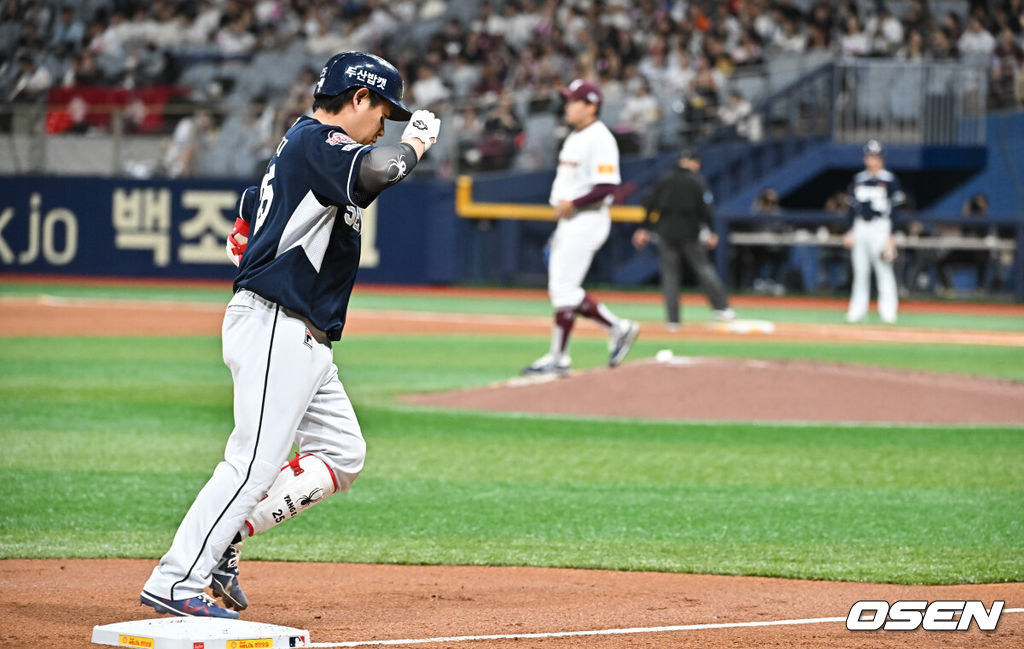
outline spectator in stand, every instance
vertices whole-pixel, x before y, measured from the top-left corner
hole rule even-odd
[[[840,40],[840,50],[843,57],[852,58],[866,56],[871,52],[871,44],[869,36],[861,27],[861,24],[856,15],[851,14],[847,16],[845,23],[845,30]]]
[[[198,42],[209,43],[213,36],[220,27],[222,16],[220,7],[222,3],[211,0],[200,0],[198,9],[192,28],[195,38],[199,39]]]
[[[729,94],[727,104],[718,109],[718,117],[724,125],[734,126],[737,135],[752,142],[759,142],[762,138],[761,118],[753,112],[752,104],[737,90],[732,90]]]
[[[957,50],[946,31],[940,28],[936,28],[932,33],[930,47],[931,58],[936,61],[945,61],[958,59],[959,55]]]
[[[452,18],[447,21],[441,34],[438,34],[436,38],[439,52],[440,50],[448,60],[452,60],[463,54],[466,35],[466,31],[462,22],[456,18]]]
[[[459,157],[459,163],[471,171],[479,170],[482,160],[482,154],[477,145],[484,136],[485,129],[484,122],[480,117],[475,104],[466,104],[462,112],[456,117],[454,130],[457,140],[456,145]]]
[[[836,25],[836,21],[830,6],[828,0],[818,0],[811,10],[808,20],[808,24],[815,29],[826,39],[825,44],[827,48],[831,43],[831,38]]]
[[[50,71],[44,66],[37,63],[34,57],[23,53],[18,59],[20,72],[13,88],[5,99],[12,103],[33,103],[42,100],[52,85],[53,81]]]
[[[472,98],[472,90],[480,81],[480,72],[478,68],[470,63],[464,55],[459,53],[444,70],[445,82],[452,90],[452,98],[456,101]]]
[[[246,55],[251,54],[257,42],[256,38],[249,30],[252,20],[252,14],[248,11],[243,11],[228,21],[217,33],[215,39],[216,44],[222,54],[229,57]]]
[[[656,76],[661,76],[661,82],[665,91],[671,94],[687,94],[691,92],[693,81],[696,75],[695,71],[691,66],[689,55],[684,51],[675,51],[673,56],[665,58],[664,72],[660,75],[655,74],[655,79],[648,78],[653,83],[659,83]],[[657,60],[652,54],[651,65]]]
[[[511,95],[506,92],[500,95],[497,103],[488,115],[485,121],[484,131],[485,135],[478,143],[477,147],[481,156],[481,170],[494,170],[505,169],[509,167],[516,152],[523,129],[522,125],[513,108]]]
[[[53,10],[56,2],[42,2],[37,0],[32,2],[20,3],[20,9],[17,10],[22,19],[26,23],[31,23],[35,28],[37,33],[42,36],[47,32],[53,18]]]
[[[959,267],[968,267],[974,271],[976,288],[980,289],[986,286],[990,256],[989,250],[951,249],[940,249],[936,263],[939,282],[941,286],[940,293],[948,296],[957,293],[957,288],[954,279],[954,271]],[[965,202],[961,210],[962,224],[940,226],[938,230],[941,235],[970,238],[983,238],[990,235],[995,236],[995,229],[986,222],[989,206],[987,194],[977,192]]]
[[[74,6],[66,5],[61,9],[60,16],[54,28],[50,46],[58,52],[75,52],[80,48],[85,35],[85,26],[76,16]]]
[[[904,26],[905,32],[916,31],[920,34],[927,34],[930,30],[930,25],[931,21],[924,0],[911,0],[901,18],[901,22]]]
[[[825,51],[829,50],[829,36],[816,25],[808,25],[807,42],[807,50],[811,51],[815,50],[820,51]]]
[[[939,24],[939,28],[943,30],[947,35],[951,42],[956,43],[963,33],[963,29],[959,15],[952,11],[948,11],[943,17]]]
[[[756,3],[751,3],[751,8],[754,14],[751,25],[761,43],[770,43],[774,40],[775,33],[779,28],[776,19],[776,12],[769,10],[766,2],[760,2]]]
[[[505,18],[495,12],[492,4],[487,0],[480,4],[480,11],[478,16],[471,24],[471,30],[486,34],[495,35],[503,34],[507,26],[507,22]]]
[[[532,92],[549,92],[547,80],[583,76],[601,79],[606,95],[602,118],[621,125],[637,72],[645,78],[664,120],[682,114],[699,122],[699,128],[684,134],[706,132],[735,68],[761,62],[763,49],[778,53],[830,50],[846,58],[877,56],[913,62],[926,60],[951,61],[977,57],[990,67],[990,103],[997,107],[1021,105],[1024,93],[1021,53],[1021,1],[946,3],[952,10],[932,17],[924,0],[906,0],[900,20],[891,15],[885,2],[812,0],[664,3],[653,0],[610,0],[600,3],[527,0],[487,1],[454,14],[443,12],[445,3],[408,0],[347,2],[267,0],[94,0],[78,4],[65,0],[7,0],[0,11],[0,81],[5,97],[14,89],[21,54],[56,53],[66,61],[51,71],[66,84],[111,83],[132,86],[174,83],[180,74],[175,61],[199,54],[245,59],[254,52],[281,52],[304,45],[310,52],[378,48],[412,73],[421,63],[429,66],[433,85],[411,91],[427,95],[444,87],[450,100],[489,103],[508,90],[524,103],[533,104]],[[395,32],[416,27],[417,36],[437,16],[444,16],[424,39],[394,39]],[[102,74],[77,69],[85,52],[96,54]],[[706,57],[715,83],[706,83],[701,60]],[[204,81],[194,94],[206,93],[215,82]],[[616,87],[629,88],[616,103]],[[224,98],[233,93],[229,84],[224,85]],[[538,163],[550,156],[532,156]]]
[[[35,22],[28,20],[22,20],[21,29],[16,42],[18,50],[24,52],[32,52],[36,53],[41,52],[47,47],[47,42],[43,32]]]
[[[884,3],[878,7],[878,12],[868,18],[865,24],[865,32],[869,35],[871,55],[879,57],[888,57],[893,55],[902,45],[904,41],[904,29],[901,21],[892,15]]]
[[[909,32],[906,42],[898,51],[895,56],[896,60],[904,61],[910,63],[918,63],[923,62],[926,58],[926,54],[924,46],[924,40],[920,32],[915,29]]]
[[[658,125],[661,118],[661,113],[657,98],[652,95],[648,84],[645,79],[639,78],[635,91],[629,94],[624,103],[621,110],[618,125],[615,130],[619,133],[634,133],[638,141],[639,154],[645,156],[653,155],[656,151],[657,147]]]
[[[968,20],[967,28],[960,37],[957,42],[958,49],[963,59],[988,63],[992,54],[996,47],[996,41],[992,34],[985,29],[981,21],[975,15]]]
[[[96,56],[90,52],[86,51],[76,55],[62,77],[61,85],[65,87],[83,87],[104,85],[109,82],[97,65]]]
[[[204,107],[196,106],[192,114],[184,117],[177,124],[163,158],[163,170],[166,175],[173,178],[192,177],[199,175],[204,153],[209,151],[215,139],[214,123],[210,110]]]
[[[762,55],[762,48],[749,30],[745,30],[741,35],[737,46],[730,51],[730,58],[736,66],[760,64],[763,60]]]
[[[779,21],[778,28],[775,32],[772,41],[773,48],[777,51],[783,53],[800,53],[805,51],[807,47],[807,34],[799,28],[795,20],[785,16],[782,16]]]
[[[755,271],[752,286],[755,293],[764,294],[783,295],[785,291],[784,274],[789,257],[789,247],[782,245],[769,245],[765,246],[747,246],[744,257],[745,265]],[[777,191],[771,187],[766,187],[758,194],[750,210],[762,218],[754,227],[754,231],[775,234],[786,234],[790,229],[782,217],[783,213]]]
[[[539,16],[533,3],[528,0],[519,1],[511,0],[504,5],[504,16],[507,27],[502,33],[509,44],[519,48],[523,47],[530,39],[539,21]]]
[[[719,98],[724,82],[721,73],[711,68],[709,60],[703,56],[698,59],[696,74],[690,84],[690,92],[688,109],[688,118],[694,130],[700,135],[704,135],[710,132],[715,120],[720,102]]]
[[[313,92],[316,82],[316,74],[312,69],[306,68],[300,74],[299,78],[289,87],[286,100],[281,112],[280,122],[285,125],[290,125],[301,115],[311,114]]]
[[[718,36],[722,38],[726,49],[729,50],[736,47],[744,30],[743,26],[738,17],[733,13],[733,9],[729,3],[716,3],[715,9],[716,13],[714,21],[714,28]]]
[[[438,110],[438,105],[450,98],[452,92],[435,73],[434,65],[424,63],[417,68],[416,80],[410,86],[412,97],[411,101],[426,109]]]
[[[850,278],[850,257],[849,252],[844,246],[824,246],[820,253],[819,263],[826,278],[826,283],[829,290],[848,289]],[[825,226],[825,235],[842,235],[845,231],[845,223],[848,210],[847,193],[843,190],[838,190],[827,198],[823,206],[824,210],[837,218]],[[897,263],[902,263],[907,255],[900,255],[897,259]]]
[[[1001,30],[997,46],[993,52],[993,56],[991,72],[993,96],[997,107],[1006,107],[1024,104],[1024,48],[1015,40],[1013,32],[1008,26]]]
[[[279,133],[283,130],[280,125],[276,123],[276,113],[265,97],[259,96],[252,100],[246,119],[245,132],[248,136],[245,141],[248,150],[241,153],[242,157],[254,162],[253,175],[257,176],[266,169],[268,162],[272,158],[279,143]]]

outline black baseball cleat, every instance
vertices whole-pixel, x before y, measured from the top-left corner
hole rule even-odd
[[[628,320],[622,320],[618,331],[614,333],[610,341],[609,347],[610,351],[608,366],[613,368],[620,364],[628,353],[632,345],[636,339],[639,331],[639,326],[636,322]]]
[[[211,589],[214,596],[220,598],[226,607],[238,611],[246,610],[249,603],[247,597],[240,586],[238,578],[239,571],[238,566],[241,554],[242,539],[228,546],[218,564],[211,573]]]

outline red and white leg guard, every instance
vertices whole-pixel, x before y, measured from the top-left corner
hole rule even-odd
[[[250,514],[245,522],[249,537],[271,528],[311,507],[338,491],[338,483],[333,472],[324,461],[313,455],[307,454],[295,457],[284,466],[269,491]]]

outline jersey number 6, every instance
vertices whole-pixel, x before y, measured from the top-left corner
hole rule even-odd
[[[252,235],[259,230],[269,213],[274,196],[274,191],[271,183],[275,175],[276,163],[271,165],[262,180],[260,188],[259,203],[254,224],[252,230]]]

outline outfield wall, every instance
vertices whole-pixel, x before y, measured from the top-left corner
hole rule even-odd
[[[0,177],[0,273],[159,278],[231,279],[234,270],[225,253],[224,240],[233,227],[238,197],[248,183],[237,180],[198,180],[178,181],[52,177]],[[453,190],[450,183],[408,181],[389,191],[363,213],[363,251],[359,278],[369,281],[412,283],[449,283],[458,279],[455,246],[457,220],[453,218]]]
[[[234,272],[222,245],[233,224],[238,196],[249,183],[244,180],[147,180],[42,176],[0,177],[0,273],[182,279],[230,279]],[[410,178],[383,194],[363,215],[363,249],[359,281],[410,284],[476,283],[541,286],[546,282],[545,243],[554,228],[554,222],[510,219],[463,219],[455,215],[455,184],[450,180]],[[638,254],[629,243],[634,224],[614,222],[610,238],[595,258],[587,281],[631,285],[651,281],[657,274],[657,261],[650,249]],[[510,202],[545,205],[553,171],[480,175],[473,181],[474,200],[493,203]],[[635,205],[651,182],[671,164],[671,155],[653,159],[624,161],[620,201]],[[725,278],[730,258],[727,234],[733,226],[750,220],[751,214],[722,210],[717,214],[716,225],[723,243],[714,256]],[[993,202],[1012,200],[1014,183],[1007,178],[1016,167],[994,155],[985,179],[1001,189],[993,194]],[[1024,250],[1024,221],[1017,212],[992,214],[991,220]],[[1024,302],[1024,260],[1018,254],[1005,290],[1012,290]],[[786,213],[785,219],[794,227],[834,219],[834,215]],[[950,204],[945,216],[906,215],[936,224],[960,219]]]

